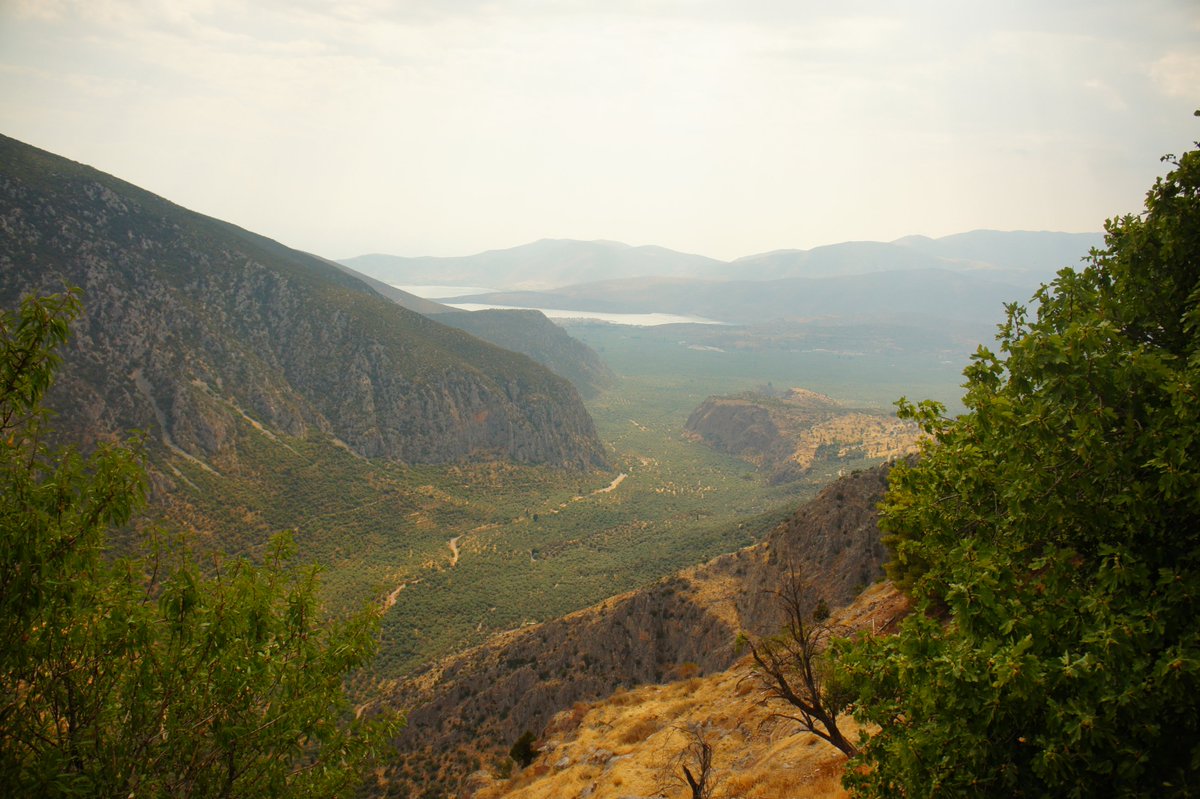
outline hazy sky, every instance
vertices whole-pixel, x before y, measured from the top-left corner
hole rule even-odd
[[[1194,0],[808,2],[801,0],[563,0],[555,2],[228,0],[0,0],[0,131],[129,180],[186,206],[332,258],[372,252],[448,255],[507,247],[542,238],[616,239],[729,258],[775,249],[920,233],[937,236],[977,228],[1097,231],[1106,217],[1139,209],[1164,152],[1180,152],[1200,136],[1200,1]]]

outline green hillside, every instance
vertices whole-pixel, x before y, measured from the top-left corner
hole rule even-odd
[[[202,550],[258,555],[274,532],[292,529],[303,560],[323,565],[326,598],[335,613],[369,602],[386,608],[382,656],[374,676],[397,675],[500,630],[568,612],[747,542],[751,519],[793,504],[828,474],[786,489],[769,489],[744,463],[681,438],[682,425],[699,397],[751,387],[749,379],[612,376],[582,356],[559,329],[546,327],[545,350],[587,370],[597,428],[571,384],[530,360],[400,307],[353,276],[323,261],[224,222],[200,216],[102,173],[7,139],[0,141],[0,216],[5,222],[0,303],[13,308],[21,294],[59,290],[64,282],[82,287],[84,304],[51,399],[62,436],[90,445],[136,428],[146,433],[152,499],[148,522],[188,530]],[[487,322],[497,336],[513,318],[529,329],[527,314],[462,315]],[[114,547],[128,551],[139,527],[119,532]]]

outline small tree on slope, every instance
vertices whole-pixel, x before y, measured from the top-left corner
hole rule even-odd
[[[894,469],[880,519],[894,553],[893,576],[909,587],[918,605],[897,636],[841,645],[838,661],[856,687],[858,720],[880,727],[845,773],[855,796],[1191,796],[1200,793],[1200,336],[1200,151],[1183,154],[1147,194],[1145,213],[1108,221],[1105,251],[1094,252],[1081,271],[1064,270],[1036,295],[1036,312],[1010,305],[996,353],[980,347],[967,371],[966,415],[947,421],[935,403],[901,404],[902,415],[917,420],[931,436],[918,463]]]
[[[851,758],[858,750],[838,725],[838,717],[844,710],[849,697],[831,677],[826,648],[834,637],[843,633],[839,626],[829,621],[829,609],[823,600],[817,601],[811,587],[794,568],[789,568],[788,577],[776,593],[785,618],[783,630],[775,636],[759,638],[741,634],[736,642],[749,648],[754,664],[753,674],[774,706],[786,705],[786,710],[773,712],[770,717],[796,723],[800,728],[819,737]]]

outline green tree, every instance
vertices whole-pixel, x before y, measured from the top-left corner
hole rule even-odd
[[[902,415],[917,420],[930,436],[917,463],[895,468],[880,519],[894,553],[893,575],[911,590],[917,608],[897,636],[842,643],[838,661],[856,686],[858,720],[880,727],[847,770],[846,782],[856,796],[1190,796],[1200,793],[1200,414],[1200,152],[1181,156],[1147,194],[1145,212],[1108,221],[1106,243],[1079,271],[1064,270],[1035,296],[1036,312],[1012,304],[998,336],[998,354],[981,347],[966,371],[965,415],[949,421],[935,403],[901,404]]]
[[[517,763],[523,768],[528,767],[535,758],[538,751],[535,746],[536,738],[532,732],[527,730],[521,735],[510,749],[509,755],[511,759]]]
[[[115,560],[104,557],[106,531],[129,522],[145,502],[146,482],[136,443],[101,445],[86,458],[72,447],[50,447],[43,398],[60,363],[57,353],[80,306],[74,293],[25,300],[18,312],[0,312],[0,777],[7,791],[26,796],[331,796],[352,793],[362,782],[362,768],[386,746],[398,723],[391,715],[354,719],[343,688],[346,673],[365,664],[374,650],[377,614],[369,611],[330,625],[317,607],[317,570],[291,565],[292,546],[286,536],[276,540],[263,566],[240,560],[217,562],[203,571],[173,542],[152,546],[144,558]]]

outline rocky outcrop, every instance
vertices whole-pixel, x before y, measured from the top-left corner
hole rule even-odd
[[[709,397],[689,417],[685,425],[685,431],[692,437],[703,441],[719,451],[745,458],[759,465],[770,460],[786,458],[788,443],[772,419],[766,408],[747,400]]]
[[[685,435],[721,451],[738,457],[769,473],[771,480],[777,483],[800,478],[818,463],[852,463],[898,457],[913,450],[919,432],[914,424],[873,411],[849,408],[827,396],[798,387],[777,395],[753,392],[730,397],[709,397],[689,417],[685,425]]]
[[[12,308],[23,294],[62,290],[65,284],[82,288],[85,314],[75,325],[63,378],[50,398],[70,434],[93,439],[142,428],[163,446],[202,460],[230,448],[236,419],[242,415],[275,434],[334,436],[360,455],[413,462],[449,462],[474,457],[581,467],[603,464],[603,452],[589,417],[572,385],[522,355],[500,349],[385,300],[357,279],[326,262],[222,222],[195,214],[97,171],[4,138],[0,140],[0,303]]]
[[[408,725],[399,741],[400,759],[388,772],[397,795],[434,796],[451,791],[474,757],[504,753],[524,730],[539,732],[558,710],[608,695],[619,687],[667,680],[682,674],[712,673],[726,668],[735,660],[734,639],[741,630],[767,635],[778,630],[784,620],[773,592],[795,568],[831,608],[846,605],[865,587],[882,577],[885,554],[876,523],[876,506],[886,486],[887,466],[844,476],[775,528],[759,543],[560,619],[498,635],[486,644],[450,658],[403,684],[391,702],[409,709]],[[405,773],[420,773],[422,779],[409,782]]]

